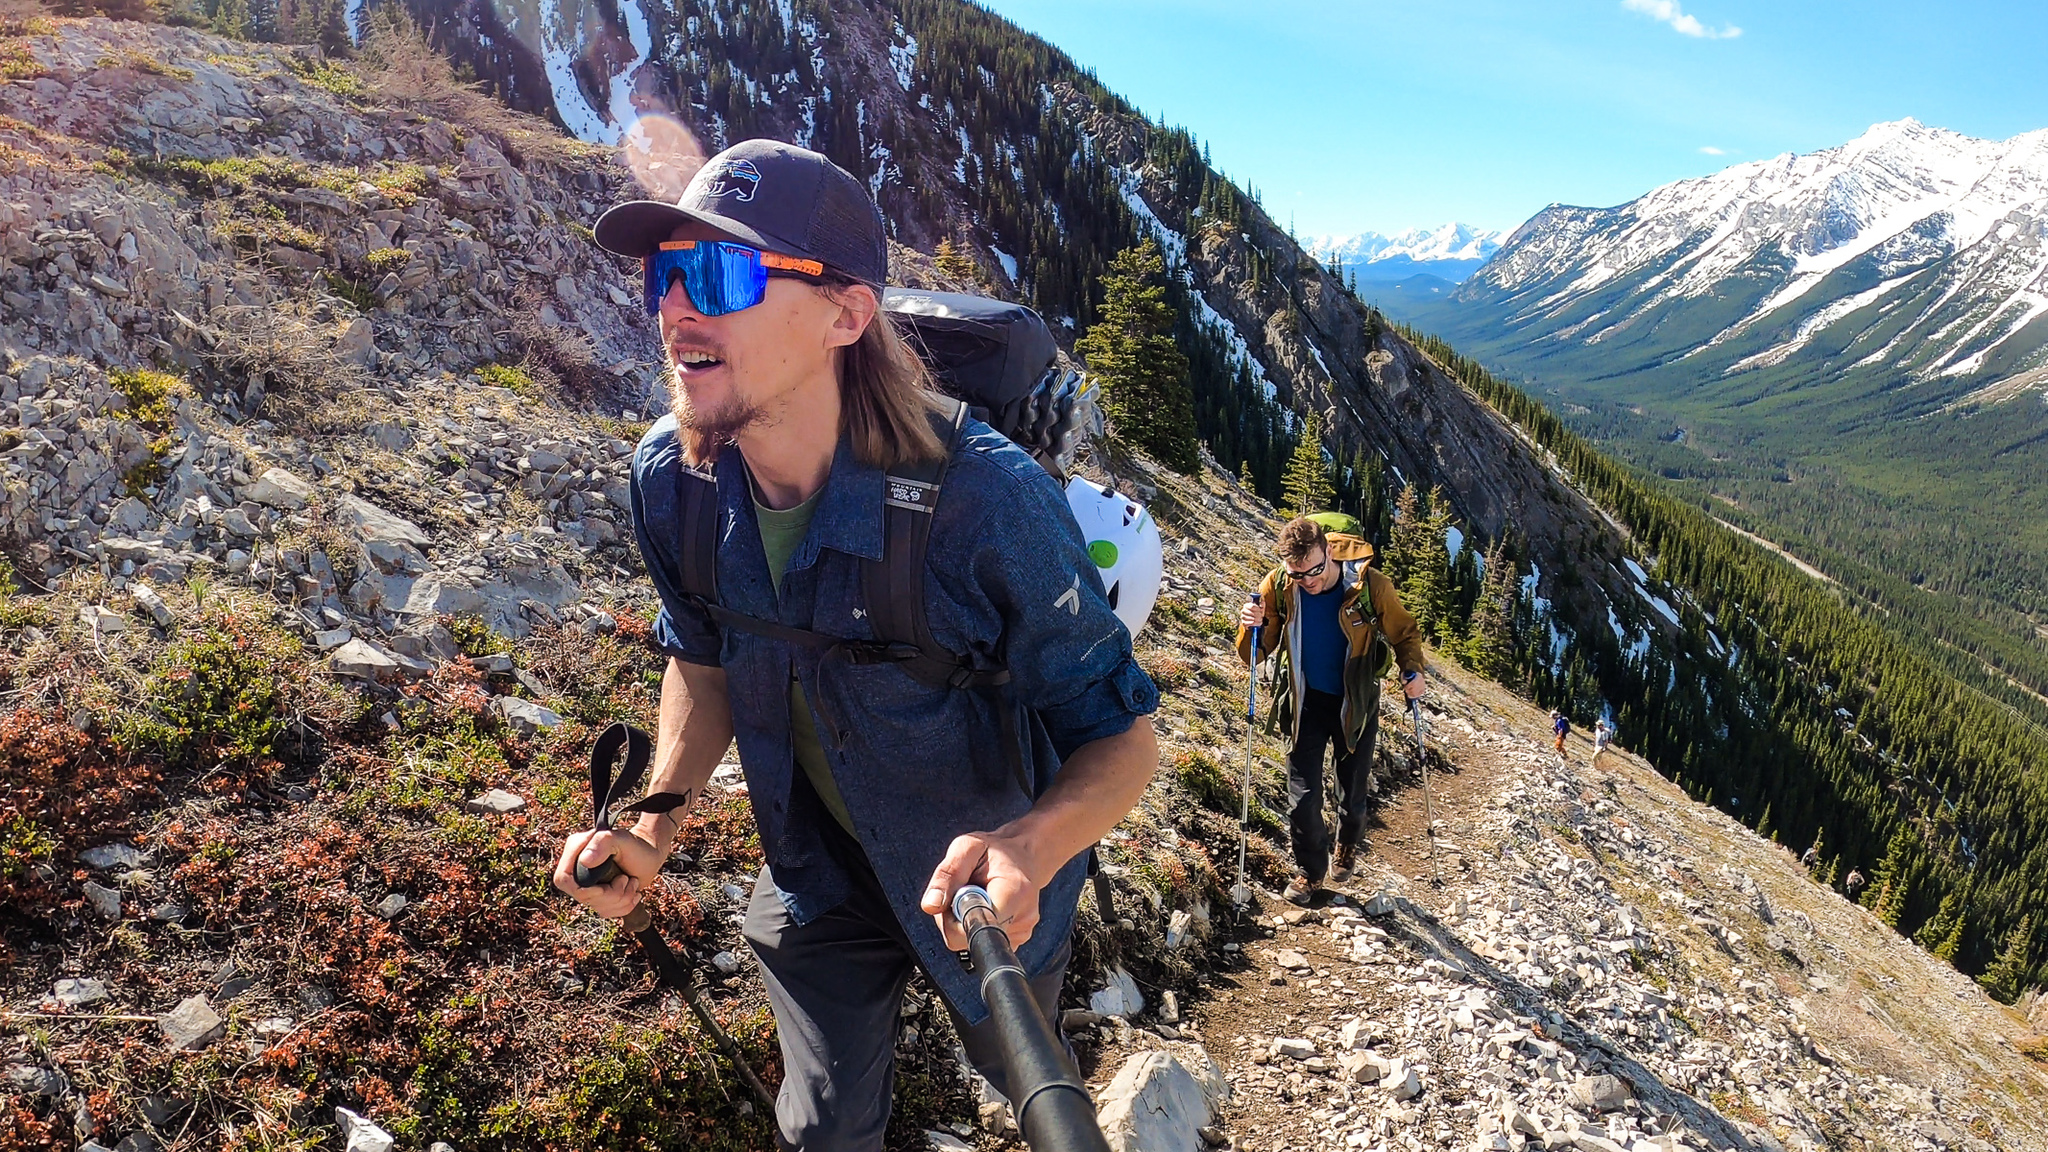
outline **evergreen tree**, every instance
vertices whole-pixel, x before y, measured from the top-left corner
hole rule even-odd
[[[1914,940],[1939,959],[1952,962],[1961,943],[1964,917],[1964,893],[1953,889],[1944,897],[1936,914],[1915,935]]]
[[[1483,583],[1471,617],[1469,639],[1462,649],[1462,657],[1467,666],[1489,679],[1512,685],[1515,679],[1515,639],[1513,630],[1519,572],[1508,557],[1503,539],[1496,539],[1485,555]]]
[[[1450,565],[1445,533],[1452,525],[1448,502],[1441,489],[1435,488],[1421,504],[1419,515],[1406,544],[1410,559],[1408,572],[1400,587],[1403,602],[1432,641],[1440,641],[1452,634]]]
[[[1283,480],[1284,507],[1295,516],[1330,510],[1335,504],[1333,489],[1322,458],[1321,423],[1319,415],[1311,411],[1304,422],[1300,439],[1287,467]]]
[[[1104,410],[1119,432],[1169,467],[1188,475],[1199,467],[1192,403],[1187,386],[1188,360],[1173,338],[1174,316],[1166,301],[1164,260],[1155,241],[1148,237],[1139,246],[1119,252],[1100,279],[1104,297],[1097,322],[1076,342],[1076,349],[1100,383]]]
[[[1424,545],[1422,534],[1424,516],[1417,487],[1411,484],[1403,488],[1395,504],[1392,522],[1388,528],[1382,566],[1389,579],[1399,588],[1419,561]]]
[[[978,285],[981,280],[981,269],[971,256],[949,236],[940,240],[935,253],[935,264],[937,272],[948,280],[971,285]]]
[[[2016,1002],[2025,990],[2030,968],[2032,917],[2028,913],[2006,937],[2002,948],[1997,957],[1977,981],[1995,998],[2008,1005]]]

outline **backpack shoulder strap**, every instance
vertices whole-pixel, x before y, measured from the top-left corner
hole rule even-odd
[[[940,457],[893,470],[885,476],[883,558],[863,564],[864,604],[877,640],[889,646],[915,650],[901,661],[906,672],[926,683],[954,687],[994,687],[1008,682],[1010,673],[1004,667],[976,667],[972,661],[941,647],[931,631],[925,603],[925,570],[932,522],[949,465],[961,442],[968,413],[965,404],[949,398],[930,416],[943,448]]]
[[[679,460],[676,477],[677,499],[681,522],[680,558],[683,592],[706,604],[718,604],[716,567],[718,506],[717,484],[714,465],[690,465]]]

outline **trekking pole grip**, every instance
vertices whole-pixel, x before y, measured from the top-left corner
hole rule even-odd
[[[1067,1057],[1066,1050],[1037,1004],[1026,974],[998,920],[991,896],[981,886],[965,885],[956,892],[951,911],[969,934],[969,952],[996,1030],[1017,1123],[1032,1152],[1110,1152],[1099,1126],[1092,1098]]]
[[[579,887],[587,888],[605,885],[620,875],[622,870],[614,856],[609,856],[595,868],[586,867],[579,859],[574,868],[574,878]]]

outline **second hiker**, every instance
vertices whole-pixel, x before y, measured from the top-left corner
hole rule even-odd
[[[1363,828],[1378,721],[1380,683],[1390,664],[1398,661],[1409,700],[1425,695],[1423,634],[1385,575],[1369,565],[1373,552],[1350,518],[1327,513],[1291,520],[1280,531],[1276,549],[1284,564],[1264,577],[1257,600],[1243,606],[1237,638],[1238,656],[1254,667],[1277,650],[1287,653],[1276,702],[1291,741],[1289,756],[1290,837],[1297,873],[1283,893],[1288,900],[1305,905],[1326,879],[1339,882],[1350,879]],[[1323,759],[1326,746],[1334,750],[1336,799],[1340,814],[1335,859],[1330,860],[1328,831],[1323,818]],[[1260,628],[1258,653],[1252,653],[1251,629]],[[1334,520],[1340,531],[1328,531],[1323,519]]]

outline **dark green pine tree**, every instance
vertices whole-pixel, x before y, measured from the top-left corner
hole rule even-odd
[[[1508,557],[1503,539],[1496,539],[1485,555],[1483,583],[1471,617],[1468,640],[1462,649],[1462,657],[1467,666],[1490,679],[1512,686],[1516,679],[1516,641],[1514,633],[1514,619],[1519,588],[1519,573]]]
[[[1192,403],[1187,384],[1188,361],[1173,338],[1174,315],[1166,300],[1164,261],[1156,242],[1148,238],[1138,246],[1119,252],[1101,278],[1104,299],[1097,321],[1075,345],[1101,386],[1104,411],[1120,433],[1172,469],[1190,475],[1199,467]]]
[[[1299,440],[1283,477],[1283,497],[1286,510],[1294,516],[1329,510],[1335,505],[1334,492],[1322,457],[1321,422],[1318,414],[1311,412],[1304,422]]]
[[[1943,899],[1937,912],[1915,935],[1915,941],[1939,959],[1952,962],[1961,943],[1965,920],[1964,893],[1960,890],[1951,890]]]
[[[2007,936],[2000,952],[1983,974],[1978,977],[1978,982],[1995,998],[2006,1004],[2016,1003],[2025,990],[2025,984],[2030,968],[2032,917],[2028,913]]]

